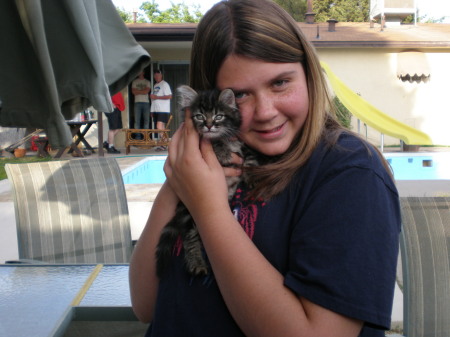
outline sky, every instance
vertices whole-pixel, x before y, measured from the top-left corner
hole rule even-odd
[[[420,16],[428,15],[426,17],[438,19],[444,16],[446,17],[445,23],[450,23],[450,0],[416,0],[419,11]],[[158,0],[159,8],[161,10],[165,10],[171,7],[171,3],[175,3],[175,4],[183,2],[188,6],[196,5],[200,5],[200,10],[204,13],[216,3],[219,2],[214,0]],[[146,0],[112,0],[115,6],[125,9],[127,11],[132,12],[134,8],[139,9],[140,5]]]
[[[419,10],[419,16],[425,15],[430,18],[440,19],[440,18],[445,16],[447,18],[443,21],[446,23],[450,23],[450,1],[446,0],[417,0],[417,6]]]

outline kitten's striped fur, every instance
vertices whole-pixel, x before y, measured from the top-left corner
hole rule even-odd
[[[181,109],[190,108],[193,122],[200,135],[210,140],[220,163],[224,166],[231,166],[231,152],[242,156],[243,144],[238,138],[238,134],[241,121],[241,116],[236,104],[233,90],[227,89],[222,91],[214,90],[196,92],[188,86],[181,86],[177,90]],[[191,275],[207,275],[209,267],[203,255],[203,246],[197,229],[193,220],[186,207],[180,202],[177,206],[175,215],[163,229],[156,251],[157,265],[157,274],[161,277],[168,266],[177,240],[181,239],[184,248],[186,269]],[[229,199],[231,199],[242,177],[227,177]]]

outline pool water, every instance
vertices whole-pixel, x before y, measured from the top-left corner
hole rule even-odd
[[[123,172],[123,179],[125,184],[162,184],[166,180],[163,168],[166,156],[155,156],[153,157],[149,157],[143,160],[132,166]]]
[[[386,159],[390,164],[393,170],[395,180],[450,180],[450,153],[439,152],[437,153],[421,153],[413,154],[409,153],[395,154],[384,154]]]
[[[396,153],[398,154],[385,153],[384,156],[390,164],[394,172],[394,176],[396,180],[450,180],[450,153],[441,152],[435,153]],[[162,184],[165,180],[165,176],[163,168],[166,156],[155,156],[144,159],[123,172],[124,184]]]

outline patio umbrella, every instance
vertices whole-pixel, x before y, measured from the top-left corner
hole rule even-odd
[[[92,105],[96,110],[109,112],[114,111],[110,96],[126,87],[150,62],[150,55],[137,43],[120,17],[110,0],[1,0],[0,5],[0,100],[2,104],[0,115],[0,125],[7,127],[29,127],[45,129],[51,145],[56,148],[68,146],[71,142],[71,134],[65,121],[73,118],[75,114]]]

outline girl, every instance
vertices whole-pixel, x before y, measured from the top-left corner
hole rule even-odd
[[[252,171],[253,188],[241,185],[229,207],[225,175],[238,175],[241,171],[220,166],[209,143],[198,138],[188,114],[183,125],[173,137],[165,167],[167,179],[154,203],[148,222],[135,249],[130,266],[130,282],[133,310],[143,322],[152,322],[147,336],[343,336],[384,336],[384,330],[389,328],[394,289],[400,222],[398,195],[387,164],[375,148],[339,125],[331,111],[326,82],[315,52],[290,16],[276,4],[268,0],[230,0],[217,3],[199,23],[193,43],[191,62],[191,86],[196,90],[215,88],[233,90],[242,115],[241,138],[248,147],[272,159],[271,163]],[[179,199],[187,206],[197,225],[212,272],[210,276],[193,278],[184,271],[182,254],[175,253],[169,271],[159,280],[155,273],[155,249],[162,228],[171,218]]]

